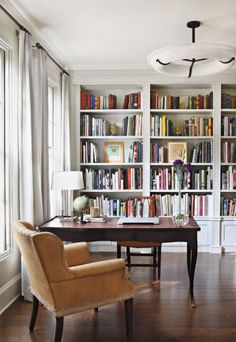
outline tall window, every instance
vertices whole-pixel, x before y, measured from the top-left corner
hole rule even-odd
[[[49,79],[48,88],[48,145],[49,167],[49,183],[51,188],[51,184],[52,174],[57,168],[56,149],[56,133],[57,117],[56,113],[58,113],[58,100],[59,102],[58,86],[57,84],[50,80]],[[50,199],[51,217],[55,216],[56,214],[56,208],[57,204],[56,201],[55,192],[52,190],[50,190]]]
[[[7,79],[8,71],[9,55],[0,41],[0,256],[2,256],[5,252],[10,250],[10,235],[9,212],[10,208],[9,207],[9,169],[8,164],[9,160],[8,145],[8,121],[6,113],[7,101],[6,102],[7,92],[7,87],[9,84],[9,80]]]

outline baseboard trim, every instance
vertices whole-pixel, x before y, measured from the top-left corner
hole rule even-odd
[[[20,296],[20,295],[21,273],[19,273],[9,281],[0,288],[0,315]]]
[[[213,253],[217,254],[221,254],[223,251],[223,250],[222,246],[210,246],[210,253],[215,254]]]

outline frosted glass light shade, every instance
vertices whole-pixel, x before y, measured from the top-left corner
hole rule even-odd
[[[202,76],[214,74],[222,72],[232,67],[235,62],[236,52],[235,48],[227,45],[203,43],[190,43],[192,44],[175,45],[155,50],[147,56],[148,63],[158,72],[164,74],[175,76],[179,76],[188,77],[191,62],[184,60],[187,59],[192,60],[193,58],[198,59],[206,58],[207,60],[195,62],[192,69],[192,76]],[[235,58],[230,62],[226,63],[233,57]],[[157,60],[161,60],[160,64]],[[162,64],[170,63],[166,65]]]
[[[75,190],[84,189],[84,185],[82,172],[80,171],[56,171],[58,172],[53,172],[52,177],[51,188],[54,190]]]

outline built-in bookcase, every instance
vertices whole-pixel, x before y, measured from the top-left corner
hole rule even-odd
[[[85,188],[83,192],[89,196],[91,205],[99,206],[101,213],[110,216],[121,216],[125,215],[125,202],[128,197],[142,194],[143,190],[143,92],[141,86],[124,85],[116,86],[112,85],[98,86],[81,86],[80,99],[80,167],[84,174]]]
[[[150,141],[151,161],[150,165],[151,169],[150,192],[156,194],[160,197],[160,201],[164,213],[172,214],[170,209],[177,193],[177,188],[176,175],[173,167],[172,150],[178,148],[186,153],[186,162],[191,163],[193,167],[193,171],[189,173],[184,181],[183,193],[191,214],[195,216],[213,216],[213,199],[212,195],[213,189],[213,122],[214,118],[213,105],[213,92],[210,85],[189,87],[177,85],[151,85],[150,114],[151,114],[150,131]],[[176,159],[181,157],[176,154]]]
[[[193,167],[192,175],[186,178],[184,187],[182,191],[183,196],[189,204],[189,213],[194,215],[201,227],[199,235],[199,242],[203,249],[211,246],[212,251],[220,251],[222,246],[234,250],[236,233],[235,201],[236,197],[235,179],[236,171],[236,136],[235,132],[236,114],[236,87],[233,83],[213,82],[160,83],[156,82],[151,83],[147,81],[129,85],[127,77],[123,77],[116,83],[86,84],[86,82],[78,83],[78,96],[75,101],[79,104],[79,136],[77,140],[78,144],[78,167],[84,172],[86,188],[82,192],[90,198],[91,204],[101,207],[101,213],[105,213],[109,216],[120,216],[125,215],[125,205],[127,198],[137,196],[147,196],[156,195],[162,207],[162,215],[172,215],[171,204],[177,194],[176,178],[169,155],[171,149],[175,143],[185,144],[187,150],[186,161],[191,163]],[[123,159],[115,161],[107,160],[107,148],[114,143],[123,147]],[[128,186],[128,177],[132,177],[132,186],[130,180]],[[126,80],[123,84],[122,78]]]
[[[222,85],[221,104],[221,216],[236,216],[236,87],[231,85]]]

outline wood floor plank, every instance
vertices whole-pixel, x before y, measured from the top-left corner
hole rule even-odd
[[[131,277],[134,287],[133,341],[138,342],[152,341],[165,342],[193,342],[197,341],[204,342],[236,342],[236,253],[228,253],[223,255],[199,253],[195,276],[195,295],[197,306],[194,310],[191,306],[188,291],[188,280],[186,262],[186,255],[182,253],[162,253],[162,268],[161,281],[153,280],[153,273],[152,268],[131,268]],[[79,314],[66,317],[64,324],[63,341],[70,342],[85,342],[104,341],[115,342],[126,341],[125,332],[125,319],[123,303],[100,307],[97,314],[92,310]],[[4,342],[53,341],[55,321],[51,315],[43,306],[39,306],[39,316],[32,334],[28,330],[31,311],[31,303],[24,302],[21,297],[7,309],[0,317],[0,341]],[[102,260],[115,257],[115,254],[97,253],[93,255],[93,260]],[[138,257],[136,261],[147,262],[147,257]]]

